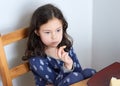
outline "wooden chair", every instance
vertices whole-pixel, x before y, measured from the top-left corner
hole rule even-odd
[[[27,37],[27,28],[22,28],[24,29],[19,29],[13,32],[6,34],[2,36],[0,34],[0,73],[3,85],[4,86],[12,86],[13,84],[12,85],[12,80],[17,77],[30,71],[28,65],[27,61],[26,63],[23,63],[15,67],[10,69],[8,66],[8,62],[7,61],[5,52],[4,47],[5,46],[14,42],[16,42]]]
[[[22,63],[21,64],[10,69],[8,66],[8,63],[6,58],[6,54],[4,48],[5,46],[14,42],[16,42],[27,37],[27,28],[23,28],[19,29],[13,32],[11,32],[7,34],[1,36],[0,34],[0,73],[3,85],[4,86],[13,86],[12,81],[14,79],[30,71],[29,67],[28,66],[28,62]],[[82,80],[84,81],[81,81],[70,86],[87,86],[87,80]]]
[[[90,78],[86,79],[82,81],[72,84],[71,86],[88,86],[87,83]]]

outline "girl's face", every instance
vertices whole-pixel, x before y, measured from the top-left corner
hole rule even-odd
[[[62,23],[59,19],[55,18],[52,18],[52,19],[48,21],[48,22],[44,24],[39,27],[39,31],[37,33],[38,37],[39,35],[42,41],[48,48],[53,47],[57,47],[60,42],[61,42],[63,35],[63,30],[62,26],[63,28]]]

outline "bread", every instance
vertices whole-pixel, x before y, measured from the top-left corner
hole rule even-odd
[[[118,79],[114,77],[112,77],[110,81],[110,86],[120,86],[120,79]]]

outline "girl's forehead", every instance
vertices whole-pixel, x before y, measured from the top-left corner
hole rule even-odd
[[[46,23],[40,26],[40,29],[44,30],[55,29],[63,27],[62,26],[62,21],[61,20],[56,18],[53,18],[51,19]]]

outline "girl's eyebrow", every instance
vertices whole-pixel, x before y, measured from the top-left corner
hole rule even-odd
[[[51,29],[49,28],[45,28],[41,31],[51,31]]]
[[[62,26],[61,26],[56,29],[58,29],[62,28]]]
[[[62,26],[58,26],[60,27],[56,28],[56,31],[58,29],[62,29]]]
[[[47,28],[42,31],[51,31],[51,29]],[[59,29],[63,28],[61,27],[63,26],[58,26],[60,27],[56,28],[56,30]]]
[[[45,31],[52,31],[50,30],[42,30]]]

